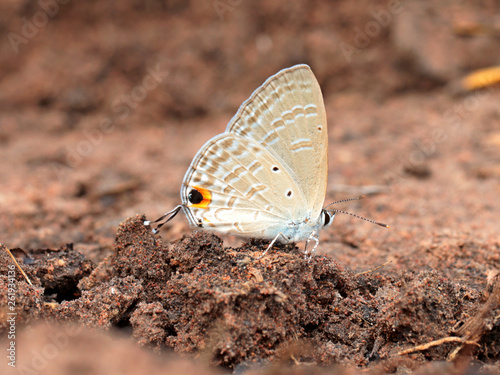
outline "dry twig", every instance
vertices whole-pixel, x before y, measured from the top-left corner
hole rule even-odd
[[[453,342],[460,343],[448,356],[448,361],[454,361],[462,349],[467,345],[479,346],[478,342],[481,338],[484,332],[486,321],[493,311],[500,306],[500,272],[496,272],[491,276],[489,277],[488,281],[491,286],[492,291],[488,299],[477,315],[469,319],[457,332],[458,336],[452,336],[443,338],[399,352],[398,355],[403,355],[425,350],[446,343]]]
[[[32,283],[26,274],[20,266],[10,250],[7,247],[0,243],[0,247],[3,247],[10,256],[15,264],[22,274],[27,281],[32,287],[33,285]]]
[[[378,270],[383,267],[392,262],[391,260],[388,261],[383,264],[376,267],[376,268],[365,271],[360,272],[354,275],[357,276],[355,277],[362,275],[374,272]]]
[[[448,337],[442,338],[438,340],[432,341],[428,343],[416,346],[415,347],[398,352],[398,355],[403,355],[413,353],[418,351],[422,351],[430,349],[432,347],[438,346],[449,342],[456,342],[468,344],[473,345],[478,345],[476,342],[472,341],[465,341],[463,338],[450,336],[451,337]]]

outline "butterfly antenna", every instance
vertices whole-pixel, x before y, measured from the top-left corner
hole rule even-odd
[[[327,205],[327,206],[323,208],[326,209],[330,206],[334,204],[357,200],[364,199],[365,197],[363,194],[362,196],[358,196],[360,197],[346,199],[335,201]]]
[[[165,219],[167,219],[165,221],[159,224],[154,228],[152,230],[154,234],[158,233],[160,228],[174,218],[182,208],[183,207],[182,205],[178,205],[172,210],[166,213],[159,218],[154,221],[145,220],[144,223],[145,226],[149,226],[153,223],[157,223]]]
[[[332,209],[328,211],[330,211],[346,214],[366,221],[383,227],[389,228],[390,226],[384,223],[378,222],[352,213],[341,210],[336,209]],[[333,202],[329,204],[325,207],[325,209],[334,204],[363,199],[366,197],[363,195],[358,197],[354,198],[345,199]]]
[[[384,223],[378,222],[355,214],[341,210],[335,209],[328,210],[333,212],[346,214],[369,222],[383,227],[389,228],[390,226]]]

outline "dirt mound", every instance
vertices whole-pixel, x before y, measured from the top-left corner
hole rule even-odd
[[[347,366],[397,367],[402,358],[398,353],[422,343],[454,335],[456,341],[430,347],[405,356],[405,367],[416,368],[423,362],[444,359],[461,344],[464,353],[474,352],[477,358],[496,358],[500,353],[497,337],[500,333],[500,320],[490,314],[499,304],[492,304],[482,318],[483,325],[474,345],[460,343],[458,333],[461,326],[480,311],[487,295],[462,283],[452,282],[436,271],[398,272],[388,275],[376,270],[356,274],[325,255],[306,259],[301,250],[293,246],[274,247],[263,259],[259,257],[266,245],[255,241],[238,248],[224,248],[220,239],[213,235],[197,231],[165,246],[160,238],[143,225],[144,216],[137,216],[122,223],[118,229],[114,252],[95,268],[69,245],[56,251],[34,252],[34,262],[23,266],[36,287],[30,287],[18,277],[19,287],[27,297],[19,302],[26,307],[19,320],[27,325],[43,317],[54,322],[77,321],[89,328],[117,328],[129,333],[141,345],[150,347],[159,352],[172,350],[180,354],[201,355],[215,365],[234,368],[241,364],[293,360],[299,363],[340,364]],[[42,304],[41,302],[62,299],[61,303]],[[73,297],[69,298],[68,290],[73,290]],[[4,267],[8,260],[4,254]]]

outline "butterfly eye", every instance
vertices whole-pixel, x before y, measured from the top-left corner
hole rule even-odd
[[[194,204],[198,204],[203,201],[203,196],[198,190],[194,189],[193,189],[189,192],[188,196],[188,199],[190,203]]]
[[[335,213],[333,213],[333,214],[325,210],[322,211],[323,219],[323,226],[327,226],[331,224],[332,224],[333,221],[335,217]]]
[[[324,217],[324,224],[322,225],[327,226],[330,222],[330,216],[329,214],[325,212]]]

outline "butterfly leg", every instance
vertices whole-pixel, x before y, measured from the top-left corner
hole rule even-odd
[[[304,259],[308,259],[308,262],[310,262],[319,243],[319,234],[317,231],[313,231],[309,237],[306,241],[304,255]],[[310,241],[314,241],[315,243],[312,249],[308,252],[307,248]],[[309,258],[308,256],[309,253]]]
[[[260,259],[264,257],[268,251],[270,249],[271,249],[274,244],[278,239],[281,235],[286,242],[288,239],[287,237],[280,232],[275,237],[267,247],[266,250],[256,259]]]

